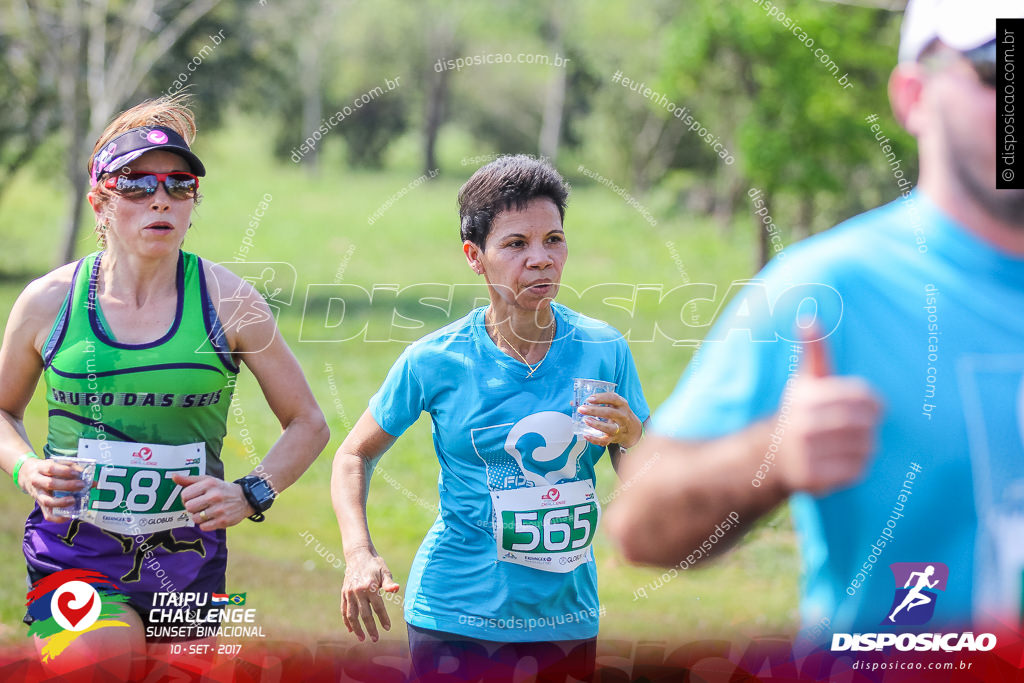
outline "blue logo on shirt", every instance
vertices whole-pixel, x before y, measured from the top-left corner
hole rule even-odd
[[[547,487],[568,480],[576,480],[579,470],[581,457],[587,450],[588,442],[575,435],[571,416],[555,411],[542,411],[528,415],[514,423],[508,423],[471,430],[471,436],[475,450],[487,466],[488,487],[492,490],[537,486]]]
[[[505,444],[505,450],[516,462],[528,480],[539,486],[544,486],[575,478],[580,455],[585,452],[588,443],[575,435],[571,417],[563,413],[552,411],[544,411],[532,414],[518,421],[509,431]]]

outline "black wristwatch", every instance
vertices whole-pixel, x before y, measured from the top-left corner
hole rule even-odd
[[[267,480],[255,475],[248,475],[233,481],[240,486],[247,501],[256,512],[248,518],[253,521],[261,522],[265,519],[264,512],[271,507],[277,494]]]

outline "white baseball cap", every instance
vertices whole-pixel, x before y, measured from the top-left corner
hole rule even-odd
[[[958,51],[966,51],[983,45],[996,37],[996,18],[1024,18],[1024,0],[909,0],[902,24],[899,58],[900,63],[916,60],[924,49],[935,39]]]

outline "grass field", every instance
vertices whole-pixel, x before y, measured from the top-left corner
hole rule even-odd
[[[332,431],[331,444],[301,480],[278,500],[263,525],[244,523],[230,530],[229,592],[246,592],[269,637],[305,641],[354,639],[345,632],[337,607],[343,571],[329,563],[330,553],[341,559],[341,543],[329,498],[330,465],[334,451],[403,348],[402,342],[324,341],[331,331],[309,314],[302,320],[308,285],[342,282],[362,286],[476,282],[461,256],[455,198],[458,188],[475,167],[461,165],[459,155],[487,152],[449,143],[439,178],[407,191],[371,227],[366,218],[421,174],[399,151],[386,172],[348,172],[328,153],[320,175],[312,178],[290,162],[272,161],[268,150],[251,143],[265,138],[250,120],[239,120],[198,145],[209,172],[186,248],[214,261],[232,261],[264,193],[273,197],[252,236],[247,260],[290,263],[297,275],[293,302],[281,310],[279,322],[325,412]],[[661,575],[660,571],[628,566],[605,535],[595,541],[601,599],[608,611],[601,630],[604,637],[685,641],[715,634],[763,634],[795,631],[798,572],[793,533],[786,511],[779,511],[736,549],[708,570],[686,571],[640,600],[633,592]],[[721,299],[732,280],[752,276],[755,244],[745,221],[727,236],[703,216],[679,214],[668,197],[644,198],[659,224],[652,226],[612,191],[575,174],[576,162],[562,165],[574,188],[565,225],[571,254],[562,282],[577,290],[605,282],[662,285],[666,290],[689,281],[718,283]],[[436,515],[438,466],[432,448],[429,419],[424,416],[381,461],[394,485],[375,477],[368,509],[373,539],[403,589],[415,550]],[[4,324],[14,299],[28,281],[49,269],[56,251],[65,198],[28,171],[19,176],[0,204],[0,324]],[[5,476],[0,483],[0,577],[0,643],[23,643],[24,565],[19,541],[30,503]],[[223,455],[228,477],[242,476],[250,467],[237,432],[247,427],[262,454],[279,432],[251,374],[243,371],[237,392],[245,424],[231,418]],[[651,407],[664,402],[694,350],[661,338],[630,342]],[[40,385],[25,422],[37,450],[45,439],[45,406]],[[647,296],[631,325],[647,331],[666,314]],[[613,492],[614,473],[605,458],[599,466],[598,494],[605,499]],[[600,302],[559,297],[566,305],[608,319]],[[388,328],[392,311],[352,311],[365,317],[372,329]],[[393,640],[405,638],[400,606],[390,603]],[[415,338],[444,322],[440,316],[410,336]],[[79,253],[94,249],[91,236],[82,237]],[[699,310],[705,321],[713,314],[713,307]],[[594,169],[614,179],[613,169]],[[622,329],[622,317],[609,321]]]

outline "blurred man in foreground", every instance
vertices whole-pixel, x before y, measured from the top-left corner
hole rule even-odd
[[[654,418],[652,433],[625,462],[619,500],[608,515],[609,529],[633,562],[688,567],[702,543],[718,550],[735,542],[760,517],[790,499],[803,565],[801,613],[805,625],[828,624],[835,632],[903,630],[904,619],[882,625],[909,573],[935,566],[937,600],[906,615],[935,627],[964,625],[993,616],[993,603],[1020,609],[1021,568],[1007,554],[1014,518],[1015,503],[1023,499],[1024,451],[1024,190],[996,190],[996,17],[1024,17],[1024,2],[912,0],[904,19],[899,62],[890,79],[889,94],[895,117],[919,142],[920,184],[902,197],[791,248],[762,271],[764,306],[751,296],[738,297],[718,321],[700,355]],[[886,133],[867,111],[865,128],[883,142]],[[740,518],[724,536],[715,528],[733,513]],[[813,301],[791,293],[809,285]]]

